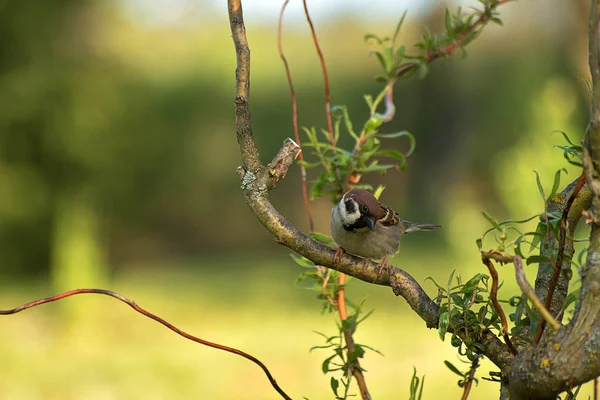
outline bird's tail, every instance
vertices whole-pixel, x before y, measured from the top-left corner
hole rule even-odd
[[[405,231],[406,233],[410,232],[421,231],[428,231],[432,230],[436,228],[441,228],[441,225],[433,224],[422,223],[418,223],[407,221],[402,220],[401,222],[405,227]]]

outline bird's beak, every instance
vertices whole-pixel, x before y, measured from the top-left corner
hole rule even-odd
[[[372,217],[366,217],[366,223],[370,230],[372,231],[375,229],[376,219]]]

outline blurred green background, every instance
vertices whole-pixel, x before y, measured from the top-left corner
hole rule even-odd
[[[336,334],[335,316],[322,314],[314,294],[294,287],[294,279],[301,271],[263,229],[245,206],[234,171],[239,163],[233,112],[235,58],[224,1],[44,0],[29,2],[0,0],[0,308],[11,308],[24,302],[78,287],[100,287],[115,290],[192,334],[247,351],[263,361],[292,398],[328,399],[333,397],[319,366],[327,354],[308,350],[322,341],[313,331]],[[532,170],[538,170],[548,190],[558,167],[568,167],[555,145],[564,143],[554,130],[562,130],[578,141],[587,123],[587,1],[534,0],[501,6],[505,27],[491,26],[469,47],[466,60],[457,55],[434,63],[427,79],[401,81],[396,88],[397,115],[386,131],[409,130],[417,137],[417,149],[406,171],[368,178],[370,183],[387,185],[383,200],[407,219],[443,224],[443,231],[407,237],[394,264],[413,274],[432,297],[437,292],[426,276],[445,282],[453,268],[464,278],[482,270],[475,241],[489,226],[479,213],[482,208],[498,218],[526,218],[543,208]],[[241,358],[188,342],[110,298],[81,296],[1,319],[0,330],[0,399],[278,399],[259,368]],[[370,391],[375,399],[407,398],[413,367],[426,376],[424,399],[459,398],[462,392],[443,360],[462,366],[449,342],[444,343],[389,289],[352,281],[347,292],[350,299],[368,298],[364,308],[377,310],[360,328],[355,340],[379,349],[385,356],[369,353],[363,363]],[[401,40],[410,48],[425,29],[442,30],[444,6],[474,5],[470,3],[358,1],[310,3],[330,72],[333,104],[346,104],[356,125],[369,114],[361,96],[381,90],[373,78],[379,70],[363,38],[364,33],[390,34],[404,8],[410,9]],[[252,57],[252,111],[256,138],[264,162],[270,160],[285,137],[292,135],[290,96],[276,46],[276,18],[281,1],[249,1],[245,6]],[[325,127],[322,82],[319,64],[297,0],[291,4],[283,40],[298,94],[300,124]],[[295,165],[270,197],[285,217],[306,231],[308,226],[301,198],[299,171]],[[318,231],[329,233],[330,203],[324,198],[313,202]],[[518,292],[511,269],[507,265],[499,270],[505,283],[500,294],[506,299]],[[499,386],[480,380],[470,399],[495,398]],[[536,275],[533,265],[527,271],[531,283]],[[478,376],[494,368],[485,362]],[[569,181],[578,175],[569,167]]]

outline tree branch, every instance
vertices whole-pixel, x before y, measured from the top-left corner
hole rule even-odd
[[[513,258],[513,263],[515,268],[516,278],[517,282],[523,293],[524,293],[541,315],[545,321],[549,323],[555,330],[559,329],[561,325],[552,315],[536,295],[533,289],[526,278],[521,258],[517,256]]]
[[[487,258],[482,251],[482,261],[484,265],[486,265],[490,273],[492,280],[492,288],[491,286],[489,297],[495,309],[501,320],[502,332],[506,345],[511,353],[515,355],[518,353],[511,341],[508,332],[508,325],[506,316],[500,304],[497,299],[498,285],[499,285],[498,278],[498,274],[490,258]]]
[[[251,361],[260,367],[264,372],[275,390],[286,400],[292,400],[279,386],[267,368],[261,361],[249,354],[237,349],[208,341],[185,332],[172,324],[139,306],[133,301],[115,292],[103,289],[92,289],[76,289],[53,296],[29,302],[15,308],[6,310],[0,310],[0,315],[12,315],[40,305],[57,301],[73,296],[83,294],[98,294],[108,296],[116,299],[126,304],[139,313],[161,324],[170,330],[187,339],[203,345],[235,354],[243,357]]]
[[[590,55],[590,68],[593,80],[593,91],[590,115],[590,124],[584,140],[584,169],[587,183],[592,191],[592,207],[589,213],[592,224],[587,260],[581,271],[582,284],[579,303],[569,324],[552,336],[546,335],[538,345],[520,353],[515,359],[509,374],[511,400],[530,399],[553,399],[562,391],[588,381],[600,375],[600,231],[598,215],[600,208],[600,182],[599,178],[600,154],[600,70],[599,59],[600,31],[599,27],[600,15],[596,0],[592,0],[589,35]],[[534,373],[536,379],[530,379]]]
[[[578,185],[582,182],[580,177],[569,184],[562,192],[558,193],[549,200],[547,206],[547,212],[559,212],[563,214],[563,218],[566,222],[567,231],[563,231],[561,221],[561,240],[564,236],[564,244],[558,248],[560,254],[562,248],[563,257],[555,263],[558,273],[557,275],[552,262],[540,263],[535,282],[535,291],[538,298],[545,301],[545,305],[552,315],[560,320],[562,317],[561,313],[563,304],[568,292],[569,283],[565,275],[560,274],[560,270],[571,267],[571,261],[574,251],[572,238],[583,211],[591,205],[591,192],[588,185],[583,185],[577,190]],[[556,243],[553,237],[550,241],[545,235],[540,242],[540,254],[552,258]],[[551,302],[547,302],[549,290],[553,292]],[[555,289],[550,290],[554,285]]]
[[[247,169],[255,173],[262,167],[259,156],[253,136],[249,106],[250,94],[250,51],[246,36],[241,1],[228,1],[228,4],[230,25],[235,46],[237,58],[236,81],[236,94],[235,107],[237,138],[242,154],[242,158]]]
[[[568,293],[569,281],[566,275],[561,274],[561,270],[570,268],[574,251],[572,238],[583,211],[590,206],[591,193],[585,183],[585,176],[582,172],[580,177],[565,188],[562,192],[555,195],[548,202],[547,208],[549,212],[557,211],[562,213],[560,225],[560,234],[555,262],[541,263],[538,269],[538,274],[536,280],[536,298],[545,299],[544,305],[546,310],[549,310],[551,315],[561,320],[564,301]],[[552,258],[557,239],[545,237],[540,242],[541,254]],[[544,316],[533,342],[538,343],[542,335],[547,320]]]
[[[350,360],[350,358],[356,356],[355,351],[356,349],[353,337],[353,333],[347,328],[343,328],[344,338],[346,342],[348,358],[348,363],[352,374],[356,380],[363,400],[371,400],[371,396],[367,387],[365,378],[357,358]],[[336,305],[342,324],[347,318],[347,310],[345,300],[345,296],[346,274],[340,274],[338,278],[338,284],[340,288],[337,293],[337,307]]]
[[[242,182],[241,188],[246,202],[259,221],[274,237],[276,241],[310,260],[316,265],[320,265],[333,269],[369,283],[392,286],[394,293],[403,297],[414,311],[423,319],[430,328],[437,327],[439,319],[439,308],[410,274],[390,265],[388,277],[385,273],[378,277],[378,265],[374,262],[345,253],[334,262],[335,251],[329,247],[314,240],[303,233],[285,219],[272,205],[267,198],[268,193],[275,185],[273,180],[261,165],[258,156],[258,152],[251,134],[249,107],[249,66],[250,60],[242,14],[241,0],[228,0],[230,24],[237,54],[236,93],[236,129],[243,162],[246,168],[238,169],[238,174]],[[501,369],[510,363],[512,356],[507,349],[490,330],[481,331],[477,338],[478,350]],[[467,338],[467,332],[456,332],[460,337]]]

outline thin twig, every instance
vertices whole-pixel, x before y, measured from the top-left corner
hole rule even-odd
[[[546,307],[542,303],[535,293],[534,290],[528,282],[526,278],[521,257],[515,256],[513,259],[513,263],[515,268],[516,278],[518,284],[522,291],[527,297],[539,312],[545,322],[548,322],[556,330],[560,329],[561,324],[554,318]]]
[[[296,143],[302,148],[298,127],[297,106],[297,100],[291,74],[290,68],[286,58],[284,55],[282,45],[282,24],[284,12],[290,0],[285,0],[280,13],[278,24],[277,45],[280,56],[284,65],[291,95],[292,107],[292,119],[294,135]],[[309,221],[309,227],[311,232],[314,232],[314,221],[308,195],[306,169],[304,165],[300,165],[302,184],[302,194]],[[300,161],[304,162],[303,152],[301,151],[299,155]]]
[[[491,12],[498,6],[506,3],[512,0],[498,0],[495,5],[491,6],[488,12],[484,12],[467,30],[457,37],[457,38],[454,42],[443,47],[433,52],[431,52],[425,55],[425,59],[427,63],[431,62],[443,56],[449,55],[461,47],[464,41],[474,32],[477,27],[482,26],[489,22]],[[399,67],[395,72],[394,77],[399,78],[414,70],[420,63],[410,62],[412,63],[405,64]]]
[[[345,327],[343,330],[347,348],[349,367],[358,384],[362,399],[365,400],[370,400],[371,398],[370,394],[367,388],[365,379],[360,366],[359,362],[356,358],[352,361],[350,361],[350,357],[355,351],[355,347],[352,332]],[[340,288],[337,293],[337,308],[342,324],[347,318],[347,310],[345,300],[345,294],[346,274],[340,274],[338,278],[338,284]]]
[[[466,383],[464,389],[463,395],[460,400],[467,400],[473,383],[476,371],[479,366],[479,361],[480,355],[476,354],[473,359],[469,373],[468,378],[467,376]]]
[[[319,42],[317,38],[315,29],[311,18],[308,9],[306,0],[303,0],[303,5],[306,18],[310,28],[314,44],[320,60],[324,81],[326,115],[329,135],[334,154],[335,154],[335,141],[332,122],[331,113],[329,79],[325,61]]]
[[[139,313],[159,323],[172,331],[185,338],[203,345],[235,354],[243,357],[258,365],[264,372],[275,390],[285,399],[291,399],[279,386],[265,365],[256,358],[249,354],[237,349],[208,341],[197,337],[187,333],[161,318],[139,306],[133,301],[115,292],[103,289],[85,288],[87,289],[77,289],[69,291],[53,296],[29,302],[15,308],[6,310],[0,310],[0,315],[9,315],[18,313],[36,306],[57,301],[72,296],[82,294],[99,294],[112,297],[128,305]]]
[[[489,271],[492,278],[492,285],[489,296],[492,301],[493,305],[501,320],[503,337],[508,348],[510,352],[514,355],[518,354],[517,350],[513,345],[508,334],[508,325],[506,316],[502,308],[497,299],[498,285],[498,274],[490,258],[482,257],[482,261],[487,267]]]
[[[568,216],[572,205],[586,181],[585,175],[582,171],[576,186],[568,200],[562,214],[560,224],[560,234],[557,257],[553,267],[554,269],[552,278],[545,301],[545,309],[549,310],[552,304],[552,298],[558,282],[560,275],[567,235],[566,233]],[[541,323],[534,340],[534,344],[539,343],[546,324],[546,317]]]
[[[320,60],[324,81],[325,103],[325,108],[329,137],[334,156],[337,153],[336,148],[336,143],[333,128],[331,113],[330,90],[329,83],[329,79],[324,56],[321,49],[312,20],[309,13],[306,0],[303,0],[303,5],[306,18],[310,28],[314,44]],[[338,182],[341,182],[339,167],[335,164],[334,171]],[[338,194],[341,198],[343,188],[340,184]]]

